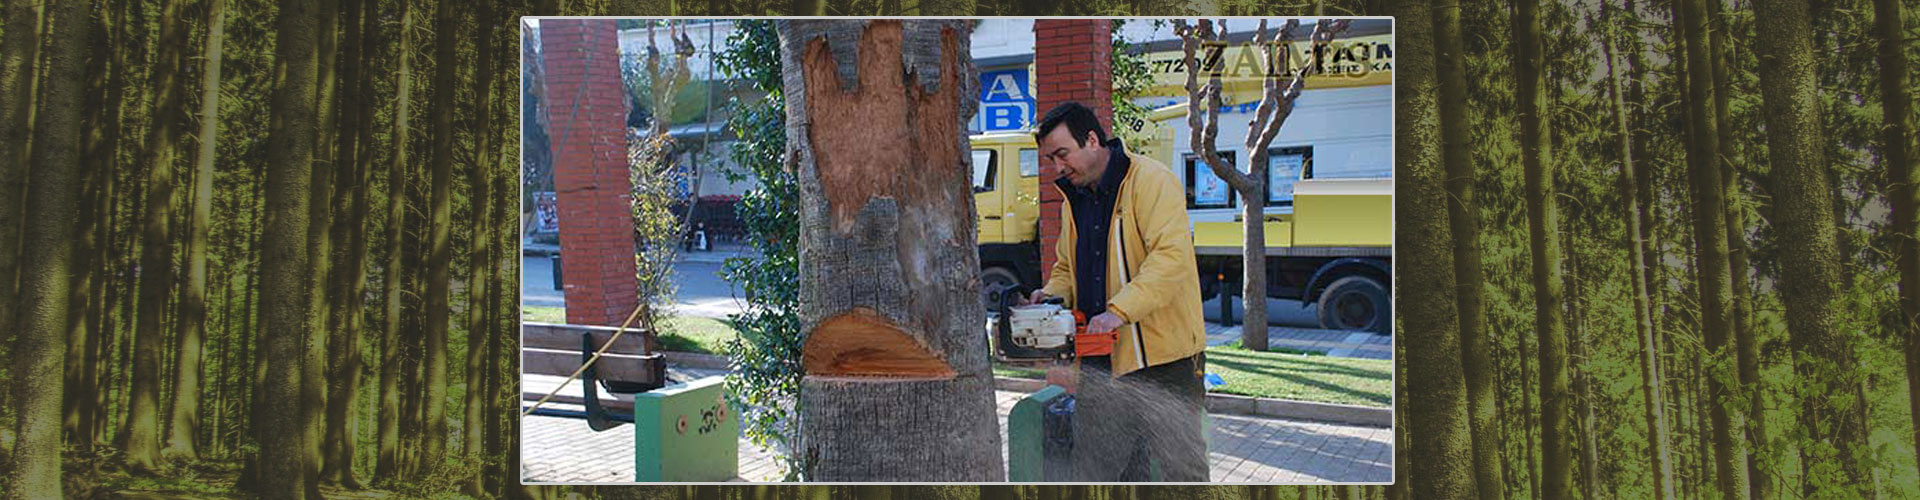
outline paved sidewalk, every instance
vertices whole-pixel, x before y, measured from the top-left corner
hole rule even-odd
[[[1222,414],[1212,414],[1209,432],[1211,480],[1217,482],[1307,483],[1392,481],[1392,434],[1391,429]],[[630,482],[634,467],[632,426],[622,426],[602,433],[589,430],[583,420],[534,416],[523,418],[521,429],[524,449],[523,478],[530,482]],[[741,439],[740,481],[766,482],[779,480],[775,454]],[[996,390],[1000,428],[1004,439],[1008,411],[1025,393]]]
[[[1321,353],[1329,356],[1374,359],[1392,359],[1392,336],[1367,332],[1314,329],[1282,326],[1269,326],[1269,346],[1273,348],[1284,348]],[[1239,325],[1228,327],[1215,322],[1207,322],[1206,327],[1208,346],[1217,346],[1241,339],[1243,327]]]

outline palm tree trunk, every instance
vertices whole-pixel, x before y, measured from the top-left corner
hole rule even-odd
[[[809,21],[779,21],[788,105],[788,140],[801,190],[801,275],[802,331],[809,331],[798,407],[802,432],[801,453],[815,458],[806,470],[811,480],[844,481],[881,478],[980,482],[1003,480],[1000,435],[994,426],[991,378],[979,325],[986,311],[979,301],[972,202],[965,188],[964,120],[972,111],[971,81],[975,78],[966,42],[971,26],[968,22],[875,20]],[[835,56],[856,53],[859,60],[855,66],[836,66]],[[910,408],[923,418],[898,418],[900,408]],[[842,79],[858,79],[854,92],[846,91]],[[920,164],[928,168],[897,169],[902,164]],[[890,354],[867,356],[875,347]],[[938,54],[934,57],[908,57],[904,54]]]
[[[1797,264],[1782,272],[1781,289],[1790,341],[1796,352],[1796,374],[1813,389],[1802,395],[1801,425],[1811,441],[1829,445],[1802,448],[1802,461],[1814,472],[1833,475],[1827,488],[1846,488],[1853,496],[1866,496],[1871,479],[1855,457],[1856,450],[1868,446],[1863,422],[1841,409],[1851,405],[1856,389],[1848,379],[1856,364],[1848,334],[1838,329],[1840,311],[1833,307],[1839,298],[1840,263],[1825,152],[1828,146],[1821,121],[1807,3],[1802,0],[1760,0],[1755,2],[1756,41],[1773,185],[1774,215],[1782,261]]]
[[[1397,201],[1409,234],[1419,234],[1425,241],[1402,246],[1400,318],[1404,323],[1406,367],[1402,377],[1406,384],[1405,412],[1421,417],[1407,419],[1410,444],[1424,458],[1412,462],[1408,475],[1412,498],[1476,498],[1476,476],[1473,470],[1457,465],[1473,461],[1475,444],[1471,437],[1466,382],[1461,360],[1457,303],[1450,295],[1456,285],[1450,236],[1443,166],[1440,161],[1438,93],[1435,79],[1431,12],[1425,2],[1407,2],[1395,12],[1401,30],[1398,36],[1407,41],[1398,55],[1402,89],[1397,93],[1396,152],[1408,190]]]
[[[18,313],[13,319],[18,336],[12,347],[14,379],[11,404],[18,408],[13,427],[16,439],[4,479],[8,487],[1,495],[8,499],[62,499],[61,468],[61,410],[63,387],[63,329],[70,313],[69,274],[74,258],[74,219],[80,214],[79,175],[85,170],[80,149],[86,30],[81,28],[86,18],[86,4],[79,2],[53,3],[54,32],[48,48],[46,85],[41,85],[31,160],[36,177],[26,195],[26,219],[46,222],[24,226],[22,246],[34,249],[33,258],[22,262]],[[17,376],[23,374],[56,374],[42,377]]]

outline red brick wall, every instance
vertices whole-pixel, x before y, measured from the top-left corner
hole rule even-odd
[[[630,184],[626,159],[625,120],[627,109],[619,67],[616,25],[613,19],[550,19],[540,22],[550,134],[552,141],[567,323],[619,326],[637,304]]]
[[[1111,37],[1107,20],[1056,20],[1042,19],[1035,21],[1035,64],[1037,119],[1043,118],[1047,110],[1063,102],[1076,101],[1095,110],[1103,126],[1110,134],[1112,129],[1112,112]],[[1053,184],[1057,177],[1051,167],[1042,168],[1040,220],[1043,281],[1055,262],[1055,248],[1061,228],[1060,214],[1062,195]]]

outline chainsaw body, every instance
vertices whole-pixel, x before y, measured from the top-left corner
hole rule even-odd
[[[1001,294],[994,337],[997,357],[1006,362],[1071,360],[1078,356],[1101,356],[1111,354],[1114,333],[1090,334],[1085,332],[1087,318],[1082,314],[1066,307],[1062,299],[1054,298],[1035,304],[1017,306],[1012,304],[1019,296],[1010,290]]]

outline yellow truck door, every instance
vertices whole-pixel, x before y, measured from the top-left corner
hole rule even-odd
[[[1003,241],[1003,221],[1006,210],[1004,204],[1006,189],[1002,189],[998,181],[1000,177],[998,166],[1000,154],[993,148],[976,148],[971,151],[971,178],[977,212],[979,213],[978,238],[979,243],[994,243]]]

